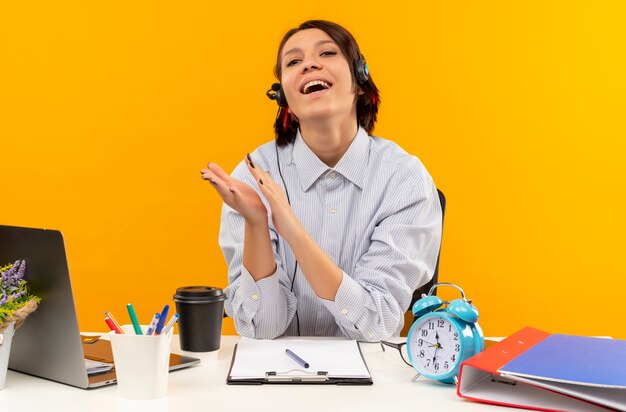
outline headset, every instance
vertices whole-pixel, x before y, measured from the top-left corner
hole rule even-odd
[[[359,57],[355,64],[355,77],[359,85],[365,84],[369,79],[369,68],[363,55],[359,53]],[[287,107],[288,105],[280,83],[274,83],[268,91],[267,89],[266,96],[271,100],[275,100],[279,107]],[[283,185],[288,203],[292,207],[287,187],[282,172],[279,159],[278,145],[275,145],[278,171]],[[295,283],[298,266],[298,263],[296,259],[290,291],[291,290],[292,294]],[[300,336],[300,328],[297,308],[295,313],[297,330],[297,335]]]
[[[368,66],[363,56],[360,53],[358,58],[355,64],[355,77],[359,85],[365,84],[369,79],[369,71]],[[275,100],[280,107],[286,107],[288,106],[286,98],[283,91],[280,83],[273,83],[268,91],[267,89],[266,96],[271,100]]]

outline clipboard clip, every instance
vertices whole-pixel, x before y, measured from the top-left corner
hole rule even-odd
[[[289,382],[296,383],[319,382],[329,381],[328,372],[323,371],[311,372],[298,369],[292,369],[292,370],[281,372],[270,371],[265,373],[265,380],[268,382]]]

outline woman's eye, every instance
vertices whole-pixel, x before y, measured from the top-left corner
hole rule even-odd
[[[293,65],[298,63],[301,60],[297,59],[292,59],[294,60],[290,60],[286,65],[288,67],[293,66]]]
[[[325,51],[321,53],[321,56],[333,56],[337,54],[337,52],[335,51]]]

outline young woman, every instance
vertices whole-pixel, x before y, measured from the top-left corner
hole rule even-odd
[[[230,176],[213,162],[201,171],[203,179],[210,181],[224,201],[219,241],[229,267],[229,285],[226,289],[226,313],[233,318],[238,333],[243,336],[268,339],[284,335],[321,336],[344,336],[363,341],[378,341],[399,333],[414,290],[432,277],[441,239],[441,209],[435,185],[421,162],[390,141],[369,135],[373,130],[379,103],[378,89],[369,75],[366,63],[353,36],[343,27],[327,21],[308,21],[286,33],[279,47],[275,73],[280,82],[267,93],[280,105],[275,124],[276,140],[261,146],[242,161]]]

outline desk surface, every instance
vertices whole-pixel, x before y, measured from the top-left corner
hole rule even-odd
[[[201,365],[169,373],[169,396],[163,399],[146,401],[127,400],[119,398],[116,385],[88,390],[80,389],[8,370],[6,388],[0,391],[0,406],[3,411],[43,410],[48,411],[148,411],[152,412],[173,411],[239,411],[251,408],[257,411],[367,411],[385,412],[391,408],[399,412],[417,408],[430,411],[473,411],[504,410],[500,407],[466,401],[458,397],[454,386],[441,384],[421,377],[413,383],[414,370],[403,363],[397,351],[392,349],[382,350],[380,344],[360,344],[374,382],[372,386],[298,385],[226,385],[226,379],[234,346],[238,336],[223,336],[219,353],[191,354],[202,359]],[[172,345],[172,352],[180,353],[178,341],[175,335]]]

